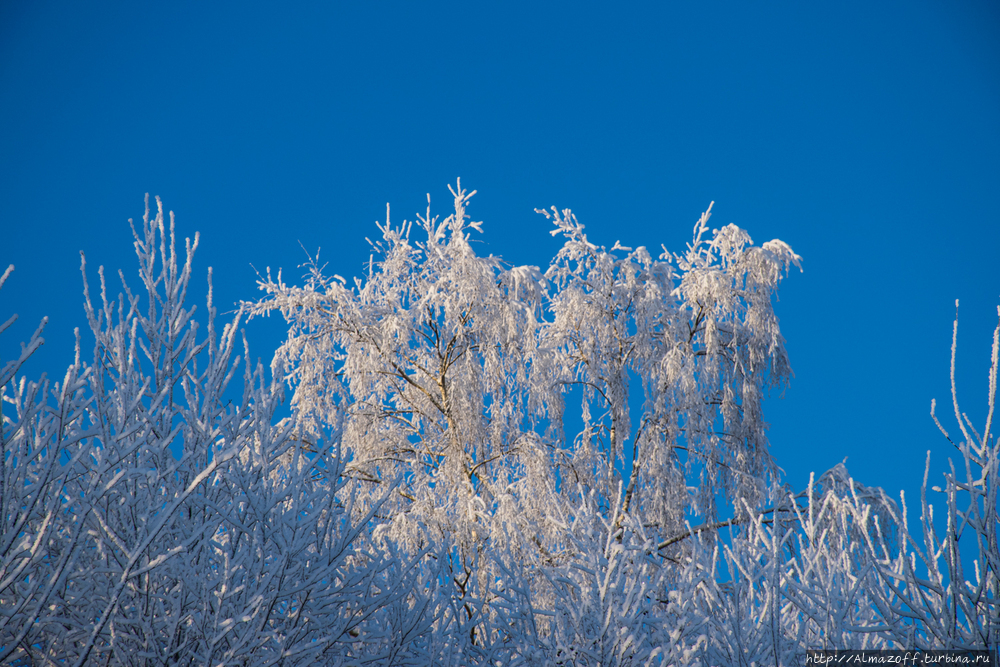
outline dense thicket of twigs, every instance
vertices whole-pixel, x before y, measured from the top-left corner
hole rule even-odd
[[[760,402],[769,388],[782,383],[790,372],[771,298],[779,280],[800,259],[780,240],[754,247],[747,233],[731,225],[711,232],[704,213],[684,254],[594,245],[569,211],[546,212],[565,244],[547,269],[514,266],[472,252],[467,192],[458,187],[453,215],[394,226],[386,218],[367,275],[350,283],[313,266],[302,288],[268,276],[260,282],[267,295],[217,330],[211,292],[203,318],[186,299],[197,238],[178,256],[172,216],[148,212],[134,233],[142,288],[112,297],[99,270],[100,296],[85,292],[90,336],[78,336],[76,360],[60,382],[25,380],[21,367],[41,342],[41,326],[16,359],[0,364],[0,663],[43,665],[677,665],[798,664],[805,648],[996,648],[1000,638],[997,523],[998,449],[993,427],[1000,329],[995,332],[986,420],[980,431],[952,400],[960,435],[952,440],[958,454],[939,486],[929,487],[930,457],[917,520],[879,489],[863,487],[838,465],[797,493],[780,484],[767,444]],[[285,315],[290,335],[275,357],[272,379],[237,356],[240,318],[275,310]],[[291,418],[275,418],[286,385],[293,390]]]

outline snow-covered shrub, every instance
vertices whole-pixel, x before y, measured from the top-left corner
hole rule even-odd
[[[879,498],[875,490],[867,489],[851,481],[841,464],[811,483],[805,492],[780,496],[774,506],[762,512],[747,512],[748,520],[729,527],[728,543],[722,545],[722,567],[717,573],[718,598],[712,609],[707,656],[708,664],[757,665],[800,665],[805,649],[876,649],[889,647],[881,634],[878,614],[867,595],[867,586],[875,576],[860,532],[871,527],[844,508],[850,497],[865,503]],[[873,506],[865,506],[870,519]]]
[[[540,639],[551,664],[610,666],[652,665],[694,662],[705,647],[708,615],[716,597],[712,570],[705,567],[703,545],[696,539],[686,548],[665,552],[636,516],[623,513],[623,499],[608,516],[602,516],[592,493],[569,512],[563,512],[559,522],[565,531],[569,556],[563,566],[541,568],[553,594],[551,631]]]
[[[42,342],[37,333],[18,360],[4,366],[0,515],[0,661],[18,660],[26,664],[195,664],[214,665],[315,664],[317,660],[364,655],[408,641],[403,627],[390,627],[374,612],[413,602],[414,562],[390,557],[370,544],[368,529],[381,500],[367,498],[363,514],[351,511],[360,489],[346,477],[335,431],[308,446],[288,422],[274,419],[282,388],[267,381],[261,368],[245,368],[243,397],[226,393],[240,360],[235,354],[240,314],[217,332],[210,287],[204,333],[185,302],[197,236],[182,265],[176,253],[172,215],[168,231],[159,202],[156,216],[147,214],[134,238],[145,299],[128,289],[117,299],[109,299],[102,269],[98,305],[85,287],[86,312],[94,339],[93,362],[82,363],[79,341],[76,360],[61,383],[30,383],[15,376],[28,354]]]
[[[713,664],[797,664],[804,649],[967,649],[996,651],[1000,642],[1000,602],[997,598],[999,551],[997,539],[998,442],[992,430],[1000,347],[1000,325],[994,332],[985,423],[980,432],[959,408],[954,378],[957,337],[956,319],[952,350],[952,403],[963,439],[956,444],[931,410],[933,420],[959,453],[959,472],[950,461],[943,486],[929,489],[944,499],[944,516],[935,519],[934,507],[928,499],[929,451],[921,493],[919,532],[912,530],[903,495],[897,504],[881,489],[865,487],[851,478],[843,465],[836,466],[800,494],[787,494],[769,511],[755,513],[724,548],[729,579],[718,586],[723,594],[713,616],[709,660]]]
[[[928,487],[931,459],[929,451],[921,491],[920,533],[908,531],[906,504],[892,515],[899,549],[894,551],[877,532],[864,542],[879,578],[868,594],[888,626],[886,635],[895,645],[922,648],[1000,650],[1000,546],[998,542],[998,507],[1000,443],[992,429],[996,402],[998,367],[1000,363],[1000,323],[994,332],[988,384],[987,412],[981,432],[959,407],[955,377],[958,323],[955,319],[951,354],[951,382],[952,404],[961,437],[955,442],[935,414],[936,401],[931,402],[931,416],[943,435],[957,449],[959,469],[950,459],[943,487]],[[944,521],[936,520],[928,490],[943,500]],[[973,559],[971,573],[963,561],[963,550]],[[857,503],[851,508],[859,518],[865,508]]]

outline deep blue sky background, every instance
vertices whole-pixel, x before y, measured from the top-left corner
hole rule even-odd
[[[557,247],[536,207],[571,207],[596,242],[682,249],[700,212],[715,199],[715,227],[732,222],[746,228],[758,243],[780,237],[804,257],[804,270],[783,282],[778,308],[796,376],[784,396],[766,404],[774,453],[795,488],[843,459],[861,482],[916,493],[927,448],[935,452],[933,471],[943,470],[947,448],[927,415],[932,396],[949,408],[948,359],[955,298],[961,299],[959,377],[962,406],[979,425],[985,415],[988,356],[1000,288],[1000,4],[975,0],[928,2],[744,3],[323,3],[324,8],[246,3],[89,3],[7,0],[0,5],[0,270],[13,261],[18,269],[0,294],[0,320],[16,312],[22,320],[0,340],[0,357],[7,359],[44,314],[50,317],[45,347],[25,370],[60,375],[72,356],[73,326],[84,326],[78,251],[85,250],[95,281],[97,264],[136,276],[127,218],[141,218],[143,193],[158,194],[177,215],[180,235],[202,232],[196,295],[202,302],[205,268],[213,265],[219,306],[256,297],[254,267],[279,267],[296,277],[306,249],[321,249],[332,273],[358,275],[387,200],[396,219],[412,218],[430,192],[437,212],[448,214],[447,184],[458,178],[478,191],[470,213],[486,222],[483,249],[518,263],[545,265]],[[275,321],[248,327],[254,352],[268,361],[281,332]]]

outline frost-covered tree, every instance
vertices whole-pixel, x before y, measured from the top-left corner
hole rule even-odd
[[[432,634],[462,638],[465,661],[485,663],[502,655],[503,664],[796,664],[806,648],[979,648],[996,646],[996,445],[991,430],[997,361],[994,353],[988,422],[981,435],[960,415],[965,482],[946,475],[947,535],[937,537],[931,505],[922,500],[923,539],[910,534],[904,505],[854,481],[839,465],[797,494],[779,483],[767,446],[760,400],[790,373],[771,299],[780,279],[800,259],[780,240],[753,247],[748,234],[731,225],[710,232],[706,211],[684,253],[594,245],[569,211],[543,211],[565,242],[547,269],[507,265],[498,258],[477,256],[468,241],[481,227],[465,214],[471,193],[454,188],[455,213],[440,221],[427,212],[412,223],[383,222],[366,275],[350,282],[312,267],[301,288],[269,275],[259,283],[269,296],[252,307],[256,315],[279,309],[290,325],[272,368],[293,386],[296,427],[306,442],[323,428],[338,429],[349,475],[373,489],[399,484],[382,508],[375,538],[411,553],[432,548],[438,580],[436,607],[452,609],[448,627],[433,625]],[[974,581],[964,575],[957,541],[971,535],[979,550]],[[728,504],[729,520],[719,521],[720,502]]]
[[[544,211],[565,243],[548,268],[507,265],[497,257],[476,255],[469,237],[481,227],[465,213],[472,193],[453,188],[454,212],[442,221],[428,211],[415,222],[383,223],[366,276],[352,281],[325,276],[315,264],[301,288],[286,284],[280,274],[260,281],[268,296],[252,308],[257,315],[278,309],[290,323],[289,338],[276,355],[274,369],[292,384],[296,424],[306,441],[324,427],[339,431],[350,474],[373,489],[402,480],[382,511],[387,520],[381,534],[412,552],[434,543],[450,546],[449,574],[459,599],[470,599],[467,617],[473,617],[501,576],[495,556],[501,552],[530,568],[562,565],[579,554],[553,512],[585,500],[595,522],[615,520],[607,529],[620,542],[623,520],[632,516],[653,543],[668,543],[694,514],[714,521],[720,498],[751,510],[765,502],[775,470],[768,448],[760,406],[766,391],[785,380],[790,369],[771,300],[780,278],[799,258],[780,240],[754,247],[747,233],[732,225],[709,232],[707,211],[696,223],[693,239],[682,254],[593,244],[570,211]],[[533,577],[536,600],[553,602],[553,589],[544,577]],[[662,550],[679,553],[681,543],[671,544]]]

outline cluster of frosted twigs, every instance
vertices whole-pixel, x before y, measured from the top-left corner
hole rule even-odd
[[[78,335],[76,360],[60,381],[26,381],[21,368],[41,343],[41,327],[14,360],[0,363],[0,663],[18,665],[416,665],[798,665],[805,649],[992,649],[1000,642],[997,438],[992,431],[1000,330],[995,331],[986,426],[978,431],[955,403],[957,463],[931,491],[944,505],[935,521],[925,474],[920,521],[907,520],[906,507],[834,468],[797,493],[782,485],[766,439],[761,400],[791,373],[771,299],[780,280],[800,259],[780,240],[757,246],[735,225],[712,231],[704,213],[683,253],[593,244],[570,211],[543,211],[564,243],[548,267],[514,266],[473,252],[467,193],[458,185],[451,216],[382,225],[366,275],[351,282],[312,267],[299,287],[267,274],[259,283],[266,295],[217,330],[211,292],[201,320],[187,298],[197,237],[179,257],[172,216],[148,211],[134,234],[142,288],[111,296],[101,269],[99,297],[85,288],[89,335]],[[273,311],[283,314],[289,331],[269,371],[243,362],[240,320]],[[287,390],[291,392],[289,418],[276,417]]]

